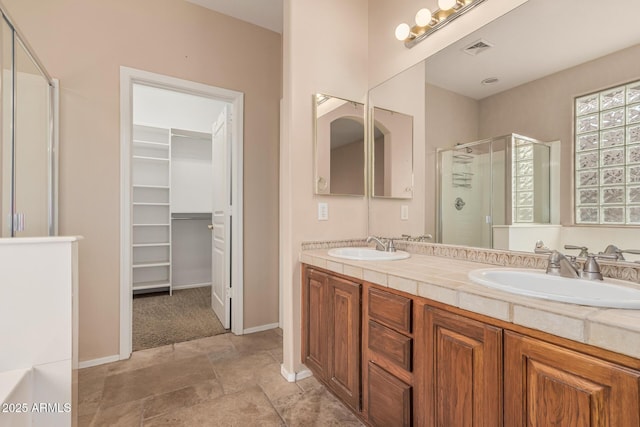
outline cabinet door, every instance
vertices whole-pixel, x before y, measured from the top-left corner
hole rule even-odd
[[[560,426],[565,427],[614,426],[627,427],[640,425],[639,391],[640,383],[640,373],[626,368],[544,342],[514,333],[505,332],[505,397],[505,426]]]
[[[425,412],[420,417],[418,424],[430,426],[454,426],[458,427],[471,426],[500,426],[502,422],[502,386],[502,329],[433,308],[424,306],[424,337],[422,352],[424,367],[423,377],[419,381],[420,392],[417,404]]]
[[[328,282],[329,346],[328,380],[329,385],[338,396],[346,403],[358,411],[360,404],[360,285],[337,277],[329,276]]]
[[[411,386],[406,384],[373,363],[369,361],[368,366],[368,406],[367,410],[369,423],[374,426],[387,427],[406,427],[411,426]]]
[[[308,269],[304,279],[303,294],[303,328],[302,332],[303,340],[303,361],[307,367],[313,371],[315,375],[322,379],[327,378],[328,352],[328,327],[327,323],[328,315],[327,303],[328,275],[314,270]]]

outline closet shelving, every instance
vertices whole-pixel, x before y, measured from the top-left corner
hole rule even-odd
[[[132,234],[133,238],[132,249],[132,274],[133,292],[166,291],[171,292],[171,217],[170,213],[171,187],[171,162],[170,151],[171,133],[169,129],[138,125],[133,126],[132,161]]]

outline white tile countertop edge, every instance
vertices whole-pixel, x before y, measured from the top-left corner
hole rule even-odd
[[[469,271],[481,268],[495,267],[495,265],[413,253],[409,259],[393,261],[359,261],[330,257],[327,249],[301,250],[299,257],[300,262],[386,287],[447,304],[472,312],[598,347],[640,359],[640,310],[611,309],[577,305],[522,296],[487,288],[471,282],[467,275]]]

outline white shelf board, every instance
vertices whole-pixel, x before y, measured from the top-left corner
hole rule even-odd
[[[160,146],[164,148],[169,148],[170,144],[167,142],[161,142],[145,140],[138,139],[134,139],[132,143],[142,145],[147,145]]]
[[[152,224],[141,223],[137,224],[133,224],[134,227],[158,227],[162,226],[163,227],[167,227],[171,225],[169,224],[164,223],[156,224]]]
[[[134,202],[133,205],[136,206],[169,206],[170,204],[171,203],[164,202],[160,203],[154,202]]]
[[[165,281],[153,281],[151,282],[146,282],[134,283],[133,286],[133,291],[140,290],[159,288],[168,288],[172,285],[169,282]]]
[[[135,160],[155,161],[169,162],[170,159],[168,158],[153,157],[147,156],[137,156],[135,155],[131,157]]]

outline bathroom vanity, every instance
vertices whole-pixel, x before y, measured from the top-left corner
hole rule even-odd
[[[324,249],[302,251],[302,359],[306,366],[366,423],[373,426],[483,425],[487,426],[548,425],[579,426],[640,426],[640,311],[598,308],[536,299],[485,288],[470,281],[466,276],[470,270],[499,265],[541,267],[545,258],[497,251],[470,254],[488,263],[416,254],[402,261],[354,261],[330,257]]]

